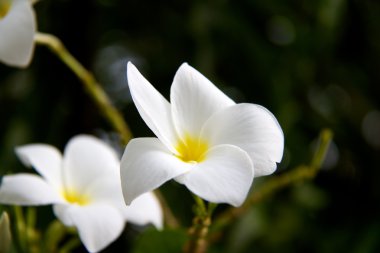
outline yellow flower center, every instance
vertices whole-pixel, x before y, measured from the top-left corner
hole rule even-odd
[[[201,162],[205,159],[206,151],[208,150],[209,146],[207,142],[198,138],[194,138],[187,134],[186,134],[184,139],[183,140],[178,142],[176,149],[177,150],[179,154],[177,155],[182,161],[190,163],[197,163]]]
[[[72,204],[77,204],[82,206],[86,205],[90,202],[90,198],[87,195],[81,194],[73,190],[64,190],[62,193],[62,194],[66,201]]]
[[[0,0],[0,19],[4,18],[8,13],[12,4],[12,1],[14,0]]]

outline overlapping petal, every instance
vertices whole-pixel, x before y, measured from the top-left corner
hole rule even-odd
[[[62,156],[60,152],[54,147],[49,145],[41,144],[33,144],[29,145],[21,146],[16,148],[16,153],[22,162],[28,167],[32,167],[41,175],[57,190],[62,190],[62,178],[61,174],[62,164]]]
[[[255,177],[266,175],[273,173],[277,166],[276,163],[281,161],[283,153],[284,143],[284,138],[283,133],[275,117],[268,110],[261,106],[253,104],[238,104],[224,109],[216,113],[207,121],[202,130],[202,138],[208,140],[212,145],[227,144],[235,145],[246,151],[252,159],[255,170]]]
[[[40,177],[33,174],[23,173],[15,175],[10,175],[2,177],[2,182],[0,186],[0,203],[4,204],[19,205],[45,205],[55,203],[63,203],[64,201],[52,188],[47,182]]]
[[[138,225],[145,225],[149,223],[153,224],[157,228],[163,228],[163,215],[161,207],[158,200],[153,193],[149,192],[144,194],[143,194],[136,198],[131,205],[130,205],[125,209],[124,214],[128,221]]]
[[[178,70],[175,76],[171,89],[171,101],[173,118],[176,129],[182,138],[187,134],[196,137],[199,135],[202,127],[205,122],[211,115],[225,107],[235,104],[233,101],[222,92],[204,76],[185,62]]]
[[[36,19],[31,4],[29,0],[14,0],[9,11],[6,16],[0,19],[0,61],[12,66],[23,67],[29,64],[30,60],[31,60],[34,48],[34,35],[36,31]]]
[[[71,218],[71,217],[67,211],[72,205],[69,203],[59,203],[61,204],[57,204],[53,205],[53,211],[56,217],[65,225],[69,227],[74,226],[73,222]]]
[[[154,194],[149,192],[141,195],[135,199],[131,205],[126,206],[123,199],[121,184],[114,183],[120,181],[120,174],[118,170],[118,173],[111,174],[111,173],[98,178],[86,189],[86,195],[91,196],[92,201],[99,203],[106,203],[118,208],[127,221],[139,225],[144,225],[151,223],[158,228],[162,227],[163,214],[162,213],[160,204]]]
[[[103,249],[119,237],[124,227],[124,219],[120,211],[110,205],[99,203],[83,206],[75,205],[67,206],[63,213],[64,213],[64,221],[68,221],[66,225],[73,225],[78,229],[79,237],[89,252],[97,252]],[[65,208],[63,205],[61,208]]]
[[[195,194],[208,201],[216,203],[228,203],[234,206],[238,206],[242,204],[246,197],[252,183],[254,174],[253,165],[250,158],[246,152],[236,146],[228,145],[220,145],[212,148],[207,152],[206,157],[207,157],[204,161],[193,166],[191,172],[184,174],[181,178],[180,182],[186,185],[189,190]]]
[[[182,162],[169,151],[167,149],[157,138],[137,138],[130,141],[127,146],[121,161],[121,177],[124,200],[128,205],[137,197],[158,187],[167,181],[189,171],[191,166]]]
[[[64,183],[67,189],[79,192],[85,192],[86,187],[90,185],[96,179],[108,173],[116,173],[119,169],[119,161],[116,152],[105,143],[94,137],[87,135],[78,135],[70,140],[67,145],[64,152],[63,169],[63,177]]]
[[[254,176],[268,175],[276,169],[277,163],[281,161],[283,153],[284,141],[283,133],[276,119],[268,110],[261,106],[250,104],[236,104],[200,73],[185,63],[180,67],[175,76],[171,89],[171,105],[169,105],[165,99],[164,115],[169,115],[167,107],[171,106],[171,112],[174,129],[167,116],[163,121],[170,127],[165,128],[173,138],[163,139],[154,122],[159,122],[160,105],[155,107],[149,101],[150,96],[141,92],[136,104],[141,115],[148,125],[164,144],[160,145],[157,140],[139,140],[127,146],[122,160],[121,173],[124,197],[127,204],[142,193],[158,187],[163,183],[172,178],[185,185],[195,194],[209,201],[218,203],[223,202],[238,206],[243,202],[248,192]],[[141,75],[137,70],[133,69],[138,75],[140,82],[133,82],[131,92],[138,89],[145,90],[151,89],[151,93],[158,97],[162,97]],[[170,147],[171,155],[163,146]],[[164,123],[159,125],[165,127]]]
[[[166,145],[168,149],[175,153],[176,152],[174,147],[178,138],[172,122],[172,118],[170,104],[140,73],[133,64],[129,62],[127,75],[128,79],[128,83],[133,100],[142,118],[148,126],[162,142]]]
[[[152,193],[146,193],[136,199],[133,204],[128,207],[124,203],[120,179],[120,163],[115,151],[106,144],[98,139],[87,135],[80,135],[71,139],[67,145],[63,158],[54,147],[41,144],[27,145],[17,148],[16,152],[25,165],[34,167],[43,177],[30,174],[20,174],[3,177],[0,187],[0,204],[33,205],[53,204],[54,212],[58,219],[67,226],[73,226],[77,228],[81,241],[90,252],[96,252],[101,250],[118,238],[122,231],[127,220],[140,225],[151,223],[158,228],[162,227],[162,213],[158,201]],[[164,146],[160,144],[165,151],[170,153]]]

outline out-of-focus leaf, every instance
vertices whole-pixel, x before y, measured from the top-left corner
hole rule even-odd
[[[322,208],[326,206],[328,203],[328,198],[324,192],[310,183],[302,183],[304,184],[299,184],[294,187],[293,192],[293,196],[297,203],[301,205],[306,208],[311,209],[317,210]]]
[[[166,230],[158,231],[153,229],[147,231],[138,238],[131,253],[175,253],[182,252],[183,245],[186,243],[187,237],[186,231],[182,230]]]

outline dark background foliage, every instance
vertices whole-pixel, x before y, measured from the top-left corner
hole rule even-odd
[[[129,96],[126,80],[126,62],[131,60],[159,91],[168,97],[173,76],[181,63],[186,61],[200,71],[237,102],[246,102],[264,105],[276,115],[284,131],[286,143],[284,158],[276,173],[281,174],[310,159],[318,132],[325,127],[331,128],[336,135],[323,169],[313,182],[300,182],[254,206],[250,211],[229,227],[211,247],[209,252],[345,252],[349,253],[380,252],[379,186],[380,128],[379,96],[380,92],[380,2],[373,0],[327,0],[307,1],[243,0],[239,1],[217,0],[210,1],[64,0],[42,0],[35,5],[40,31],[54,34],[61,38],[67,47],[99,80],[116,105],[123,113],[135,136],[153,136],[140,118]],[[2,174],[26,170],[15,158],[13,150],[15,146],[35,142],[49,143],[62,149],[69,138],[80,133],[95,134],[111,142],[116,138],[108,122],[103,119],[77,79],[47,48],[37,46],[31,67],[20,70],[0,65],[0,170]],[[109,251],[123,244],[135,252],[150,252],[146,243],[170,243],[169,237],[178,242],[183,240],[183,233],[167,232],[161,237],[153,232],[141,234],[141,229],[129,226],[124,234],[130,237],[125,243],[120,239]],[[175,213],[185,226],[191,223],[192,199],[182,186],[169,182],[163,187],[163,191]],[[255,180],[254,191],[265,183],[265,177]],[[169,246],[161,252],[170,252]]]

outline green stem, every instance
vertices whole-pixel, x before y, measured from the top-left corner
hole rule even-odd
[[[59,251],[59,253],[68,253],[72,251],[74,249],[81,245],[81,242],[78,237],[76,237],[71,239],[66,243],[66,244],[62,246],[62,247]]]
[[[35,253],[40,252],[40,235],[39,231],[37,231],[35,227],[36,223],[36,216],[37,218],[36,212],[36,208],[34,207],[27,207],[26,210],[26,237],[27,241],[28,249],[31,253]]]
[[[39,33],[35,33],[35,43],[46,46],[64,62],[76,75],[80,79],[84,85],[87,92],[93,99],[103,114],[109,121],[117,132],[120,133],[122,139],[125,145],[131,139],[132,135],[130,130],[119,111],[113,106],[109,98],[94,77],[91,72],[84,68],[82,64],[75,58],[74,58],[64,46],[60,39],[53,35],[49,34]]]
[[[74,72],[84,85],[86,90],[99,108],[104,116],[121,136],[123,143],[127,144],[132,137],[132,134],[127,124],[124,120],[122,114],[112,105],[111,101],[100,85],[96,80],[90,71],[87,70],[65,47],[59,38],[51,34],[39,33],[35,33],[35,40],[36,43],[47,47],[64,63]],[[178,227],[179,222],[178,222],[164,199],[157,189],[155,193],[159,200],[163,208],[166,219],[167,225],[173,228]]]
[[[207,209],[203,200],[197,196],[193,194],[196,204],[196,209],[195,211],[196,215],[191,226],[188,231],[189,237],[190,237],[184,248],[184,253],[205,253],[207,249],[208,245],[207,239],[209,228],[211,224],[211,218],[212,214],[216,207],[216,204],[210,202]]]
[[[332,131],[328,129],[325,129],[321,131],[318,142],[318,146],[315,152],[311,162],[310,164],[310,168],[311,168],[317,172],[321,167],[322,166],[333,136],[333,135]]]
[[[67,232],[67,228],[59,221],[57,220],[53,220],[49,225],[44,235],[44,243],[45,241],[44,248],[44,252],[57,252],[58,246],[61,241],[65,236]]]
[[[193,195],[194,199],[196,203],[196,214],[199,216],[203,216],[207,215],[207,211],[206,206],[203,200],[199,197],[195,195]]]
[[[14,206],[15,219],[16,227],[16,233],[19,243],[20,247],[22,252],[28,252],[28,244],[26,230],[26,225],[23,213],[22,208],[21,206]]]
[[[213,213],[217,206],[217,205],[218,204],[209,202],[208,207],[208,214],[211,218],[212,213]]]
[[[28,207],[27,209],[26,222],[27,228],[34,228],[36,223],[36,209],[33,207]]]
[[[220,230],[229,224],[234,220],[249,210],[251,206],[259,202],[282,189],[296,182],[314,178],[323,164],[325,157],[332,139],[333,135],[332,131],[328,129],[325,129],[320,132],[318,146],[309,165],[301,165],[290,171],[279,176],[268,179],[263,187],[258,191],[254,191],[252,195],[248,198],[242,206],[238,208],[230,208],[217,216],[214,223],[214,231],[218,231]]]

